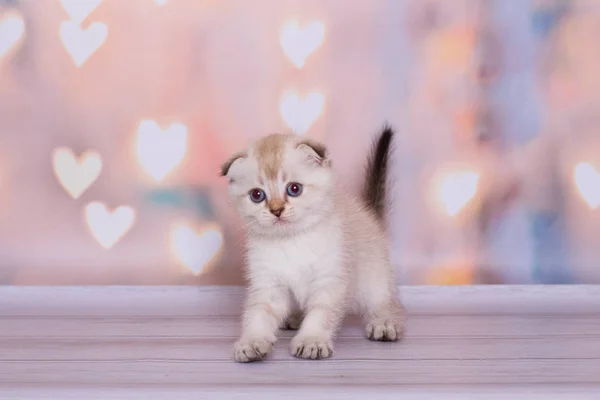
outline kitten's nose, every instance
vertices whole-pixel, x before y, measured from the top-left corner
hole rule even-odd
[[[280,217],[283,211],[284,211],[284,207],[279,207],[281,208],[270,208],[270,212],[277,217]]]

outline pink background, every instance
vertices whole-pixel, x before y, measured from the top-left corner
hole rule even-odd
[[[242,284],[241,225],[227,203],[224,181],[218,177],[218,164],[252,139],[270,132],[289,130],[279,111],[281,96],[292,88],[302,94],[319,91],[325,98],[323,110],[304,135],[324,141],[331,150],[337,168],[352,193],[361,183],[364,158],[373,134],[387,120],[399,131],[393,161],[393,198],[390,211],[393,257],[403,284],[600,282],[599,255],[600,211],[586,203],[574,185],[573,169],[578,162],[588,162],[600,171],[600,153],[597,112],[600,89],[600,55],[595,38],[600,34],[600,10],[595,1],[455,0],[377,0],[361,1],[329,0],[171,0],[161,7],[152,0],[105,0],[78,24],[85,31],[95,22],[107,25],[107,39],[78,69],[58,34],[61,22],[72,19],[58,0],[0,1],[0,23],[11,13],[17,13],[25,23],[23,39],[0,58],[0,283],[22,285],[57,284]],[[185,156],[161,183],[151,180],[136,157],[137,128],[141,120],[154,120],[164,128],[177,121],[188,128]],[[102,172],[80,197],[74,200],[59,183],[53,170],[52,153],[58,147],[70,147],[76,155],[92,149],[102,157]],[[440,212],[428,197],[436,175],[464,168],[480,173],[477,196],[455,218]],[[83,218],[86,205],[97,200],[111,207],[130,205],[137,215],[130,229],[109,249],[101,247]],[[303,27],[314,20],[324,23],[323,42],[299,69],[286,56],[280,40],[281,29],[294,19]],[[172,224],[185,224],[199,236],[182,245],[200,267],[191,270],[170,247]],[[166,192],[204,203],[199,207],[155,201]],[[217,252],[202,233],[212,228],[222,233],[222,243]],[[600,174],[592,176],[587,191],[600,193]]]

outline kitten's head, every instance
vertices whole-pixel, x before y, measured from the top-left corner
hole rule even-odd
[[[292,135],[273,134],[262,138],[251,144],[246,152],[236,154],[223,164],[221,174],[229,179],[229,194],[234,205],[253,233],[265,236],[285,236],[306,230],[317,224],[329,215],[333,209],[333,176],[329,156],[325,147],[321,144]]]

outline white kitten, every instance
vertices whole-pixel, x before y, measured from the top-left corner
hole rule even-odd
[[[367,166],[367,176],[362,198],[355,199],[336,184],[326,148],[320,144],[291,135],[272,134],[254,142],[245,153],[238,153],[222,166],[222,175],[230,178],[229,191],[233,203],[247,224],[247,254],[249,287],[241,337],[234,347],[234,359],[240,363],[264,359],[271,352],[279,328],[300,328],[291,342],[290,353],[297,357],[314,359],[329,358],[333,352],[332,340],[346,312],[352,310],[362,315],[366,324],[366,334],[371,340],[396,341],[402,336],[404,322],[403,309],[398,299],[394,271],[390,261],[384,219],[386,171],[393,131],[386,127],[378,138]]]

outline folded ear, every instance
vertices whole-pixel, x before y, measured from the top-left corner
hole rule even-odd
[[[246,157],[246,153],[236,153],[221,165],[221,169],[220,174],[223,177],[228,176],[230,170],[233,164],[238,160]]]
[[[297,144],[297,149],[303,152],[307,156],[307,160],[317,165],[330,167],[331,162],[327,148],[322,144],[312,140],[308,139],[302,141]]]

